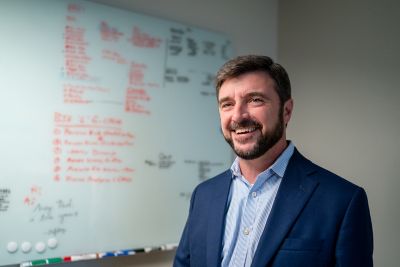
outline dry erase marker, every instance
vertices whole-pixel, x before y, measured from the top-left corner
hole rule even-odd
[[[51,264],[56,263],[60,263],[64,262],[62,258],[50,258],[48,259],[36,260],[29,262],[22,263],[21,262],[20,267],[24,267],[37,266]]]
[[[113,252],[107,252],[103,253],[100,253],[99,256],[100,258],[113,257],[117,255]]]
[[[173,244],[166,244],[162,246],[161,245],[161,250],[171,250],[177,247],[177,244],[175,243],[171,243]]]
[[[50,259],[46,259],[47,264],[62,263],[63,261],[63,259],[61,258],[48,258]]]
[[[135,251],[131,249],[129,250],[124,250],[116,251],[115,254],[117,256],[121,256],[134,255],[135,253]]]
[[[47,261],[45,260],[33,260],[35,261],[31,261],[31,266],[46,265],[47,263]]]
[[[97,259],[98,257],[98,255],[96,254],[88,254],[84,255],[80,255],[70,256],[71,261],[77,261],[84,260]]]
[[[147,248],[146,248],[143,250],[147,253],[154,251],[159,251],[162,249],[159,247],[149,247]]]
[[[123,256],[132,255],[136,254],[135,250],[129,249],[131,250],[122,250],[113,252],[109,252],[101,253],[99,255],[100,258],[112,257]]]

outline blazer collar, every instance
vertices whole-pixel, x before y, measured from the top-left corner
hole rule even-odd
[[[305,158],[296,150],[295,150],[290,160],[276,197],[270,214],[253,259],[252,264],[253,267],[260,266],[267,266],[275,254],[299,214],[319,183],[315,182],[307,177],[316,171],[315,165]]]
[[[213,267],[220,266],[221,262],[222,244],[224,233],[225,218],[226,214],[228,197],[230,189],[232,178],[232,174],[230,170],[228,170],[215,178],[215,183],[213,186],[214,193],[211,197],[209,204],[209,210],[207,232],[207,266]]]

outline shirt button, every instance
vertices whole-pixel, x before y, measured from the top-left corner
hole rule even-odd
[[[245,236],[246,235],[249,235],[250,231],[250,229],[249,228],[245,228],[243,232]]]
[[[257,197],[257,192],[252,192],[252,197],[255,198]]]

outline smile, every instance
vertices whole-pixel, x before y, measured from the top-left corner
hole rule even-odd
[[[244,134],[253,132],[258,128],[254,127],[250,127],[248,128],[242,128],[236,129],[233,131],[237,134]]]

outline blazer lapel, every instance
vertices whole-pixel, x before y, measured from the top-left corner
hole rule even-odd
[[[252,264],[253,267],[266,266],[270,261],[278,249],[297,217],[308,200],[311,196],[318,183],[306,177],[313,172],[312,164],[295,150],[282,181],[272,209],[255,253]]]
[[[214,186],[215,192],[210,200],[208,220],[207,235],[207,266],[213,267],[220,266],[221,262],[222,242],[224,231],[225,217],[226,213],[228,196],[230,191],[230,186],[232,179],[232,175],[229,170],[221,174],[221,179],[217,179]]]

